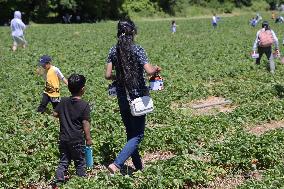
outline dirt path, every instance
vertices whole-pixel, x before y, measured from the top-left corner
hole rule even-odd
[[[256,135],[259,136],[264,133],[269,131],[281,128],[284,128],[284,120],[279,120],[281,121],[271,121],[271,122],[259,125],[253,126],[252,127],[250,126],[246,129],[248,132]]]
[[[198,16],[182,17],[174,17],[158,18],[138,18],[137,21],[170,21],[174,19],[175,20],[188,20],[201,19],[210,18],[211,20],[212,16],[213,15],[200,15]],[[252,13],[233,13],[229,14],[218,14],[218,16],[223,17],[231,17],[245,15],[249,15]]]

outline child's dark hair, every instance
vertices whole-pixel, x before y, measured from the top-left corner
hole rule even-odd
[[[263,21],[262,26],[262,28],[265,28],[265,30],[270,30],[269,24],[268,21]]]
[[[175,24],[175,20],[173,20],[172,23],[172,25]]]
[[[77,95],[85,85],[86,81],[85,77],[82,75],[76,74],[72,74],[68,79],[68,88],[72,95]]]

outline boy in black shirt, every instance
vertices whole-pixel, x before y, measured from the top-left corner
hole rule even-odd
[[[64,174],[67,170],[67,169],[73,159],[76,169],[76,174],[82,177],[86,176],[85,169],[86,165],[85,158],[85,145],[92,145],[92,142],[90,132],[90,108],[89,104],[85,101],[81,99],[82,95],[84,94],[85,88],[84,88],[86,80],[83,75],[76,74],[72,74],[68,79],[68,88],[72,95],[71,97],[64,97],[54,110],[54,116],[59,118],[60,123],[59,144],[60,160],[59,165],[56,172],[56,183],[65,181]]]

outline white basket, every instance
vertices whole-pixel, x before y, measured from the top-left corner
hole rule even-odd
[[[259,58],[259,54],[257,53],[251,55],[253,59],[255,59]]]
[[[117,91],[115,86],[109,86],[108,90],[109,96],[113,96],[113,97],[117,96]]]
[[[159,90],[163,90],[163,85],[164,87],[163,82],[163,80],[157,80],[155,81],[151,81],[149,82],[150,86],[149,85],[150,90],[156,91]]]
[[[274,59],[279,58],[280,58],[280,53],[273,53],[273,58],[276,58]]]

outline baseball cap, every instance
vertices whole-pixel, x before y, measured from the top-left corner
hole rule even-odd
[[[50,56],[46,55],[44,55],[40,57],[39,61],[39,65],[43,65],[48,63],[52,61],[50,60],[52,60]]]

